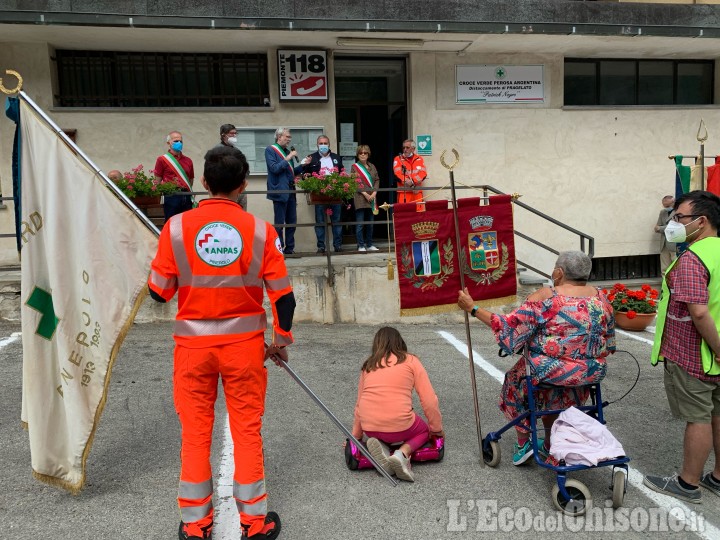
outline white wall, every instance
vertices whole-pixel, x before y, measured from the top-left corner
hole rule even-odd
[[[704,118],[710,134],[706,153],[720,152],[720,141],[714,127],[720,124],[720,111],[716,108],[663,108],[641,107],[617,109],[586,108],[563,109],[562,60],[561,55],[492,55],[470,54],[461,57],[453,53],[412,53],[409,58],[409,82],[410,134],[432,134],[434,154],[426,158],[431,186],[447,185],[448,174],[439,161],[441,150],[455,148],[462,156],[454,174],[458,184],[490,184],[506,192],[519,192],[522,201],[596,238],[596,256],[647,254],[657,252],[659,239],[652,231],[663,195],[674,192],[674,165],[666,156],[677,153],[692,154],[699,150],[695,138],[700,118]],[[52,108],[50,52],[48,43],[16,43],[0,46],[0,73],[14,68],[24,76],[24,90],[44,108],[61,128],[76,128],[78,145],[104,170],[117,169],[126,170],[142,162],[149,170],[165,147],[165,135],[174,128],[183,131],[188,155],[195,161],[196,177],[200,176],[203,152],[218,142],[218,126],[229,121],[245,126],[324,125],[333,142],[337,141],[333,98],[326,104],[280,104],[278,100],[274,50],[268,52],[272,108],[256,109],[126,111],[122,110],[65,110]],[[545,64],[545,103],[530,105],[457,105],[455,101],[455,64]],[[516,228],[535,236],[558,249],[578,248],[574,237],[547,226],[519,209],[516,213]],[[14,125],[3,117],[0,121],[0,174],[3,195],[11,195],[10,156]],[[272,204],[260,195],[250,196],[250,211],[272,222]],[[14,240],[0,240],[0,265],[17,263]],[[312,227],[297,229],[299,250],[314,249]],[[11,203],[7,210],[0,210],[0,232],[13,232]],[[312,222],[311,209],[301,200],[298,207],[300,221]],[[249,189],[265,189],[265,177],[251,177]],[[533,257],[531,248],[519,242],[519,257]],[[534,257],[542,269],[552,264],[550,259]],[[470,191],[460,191],[459,196],[470,196]]]
[[[269,51],[270,96],[273,107],[248,109],[176,109],[140,111],[127,111],[118,109],[88,110],[53,108],[51,96],[51,64],[48,44],[23,43],[0,47],[0,71],[15,69],[24,77],[23,90],[44,109],[61,129],[77,129],[77,144],[100,169],[106,171],[117,169],[126,171],[142,163],[147,171],[152,169],[158,156],[168,150],[164,140],[170,130],[178,130],[183,133],[185,153],[194,161],[196,181],[195,190],[201,190],[199,179],[202,173],[204,153],[219,142],[219,126],[226,123],[234,123],[239,126],[323,126],[333,142],[337,140],[335,132],[335,105],[333,96],[328,103],[280,103],[278,98],[276,72],[276,52]],[[10,159],[15,125],[3,116],[0,120],[0,175],[4,197],[12,194]],[[273,222],[272,203],[262,195],[249,195],[248,207],[251,212],[268,221]],[[16,264],[18,260],[14,239],[5,241],[0,240],[0,264]],[[296,241],[307,250],[314,251],[315,237],[312,227],[303,227],[296,230]],[[314,222],[314,209],[308,206],[303,197],[298,197],[298,220],[302,222]],[[0,231],[7,233],[13,232],[12,203],[8,203],[8,210],[0,210]],[[248,190],[266,190],[266,176],[250,176]],[[14,80],[7,80],[7,86],[14,84]],[[332,59],[328,66],[332,73]]]
[[[720,120],[720,111],[714,107],[696,108],[640,107],[617,109],[563,109],[563,57],[552,55],[486,55],[426,54],[419,53],[411,55],[410,78],[412,87],[411,130],[413,134],[432,134],[434,155],[426,160],[432,185],[440,186],[447,183],[448,174],[439,161],[441,150],[455,148],[462,158],[455,172],[455,181],[470,184],[490,184],[505,192],[522,194],[522,201],[594,237],[596,257],[657,253],[660,237],[653,232],[663,194],[674,194],[675,165],[667,156],[671,154],[693,154],[700,151],[695,138],[700,120],[704,119],[710,133],[706,154],[720,151],[720,133],[713,132]],[[456,105],[455,100],[455,64],[545,64],[545,103],[534,105]],[[574,237],[516,210],[516,227],[559,249],[577,248]]]

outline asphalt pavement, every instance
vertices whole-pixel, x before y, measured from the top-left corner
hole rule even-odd
[[[269,508],[280,513],[283,528],[280,539],[326,539],[459,539],[486,536],[504,538],[568,538],[582,536],[605,538],[720,538],[720,498],[704,490],[702,505],[685,505],[642,488],[642,473],[669,475],[681,466],[683,423],[670,417],[662,383],[662,368],[648,365],[652,332],[618,334],[618,348],[632,353],[640,363],[640,379],[629,395],[605,409],[607,424],[631,458],[631,472],[623,509],[613,512],[608,505],[612,494],[610,467],[570,475],[588,486],[593,498],[592,519],[568,520],[557,513],[550,498],[555,475],[533,464],[515,468],[511,463],[513,435],[501,439],[502,462],[496,469],[480,466],[464,324],[413,324],[411,319],[398,326],[411,351],[421,357],[439,397],[446,435],[444,461],[415,465],[416,482],[393,485],[372,470],[350,471],[344,463],[341,432],[284,370],[268,362],[269,381],[264,430]],[[0,486],[0,538],[39,540],[59,538],[83,539],[176,539],[179,514],[175,500],[179,462],[179,426],[172,402],[172,323],[134,324],[123,346],[113,372],[108,400],[88,461],[86,487],[77,497],[38,482],[31,475],[28,439],[20,424],[22,343],[19,324],[0,322]],[[294,370],[347,427],[351,427],[360,364],[367,356],[377,326],[300,324],[294,327],[296,342],[289,351]],[[501,376],[513,359],[497,357],[497,347],[489,331],[476,322],[471,331],[483,434],[505,424],[497,406]],[[225,406],[221,398],[217,404],[213,459],[217,487],[215,540],[240,539],[229,487],[231,475]],[[603,388],[605,400],[615,401],[634,385],[637,364],[625,352],[613,356]]]

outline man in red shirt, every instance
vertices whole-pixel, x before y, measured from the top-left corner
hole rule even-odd
[[[181,132],[171,131],[165,140],[169,148],[167,153],[157,158],[153,174],[164,181],[173,182],[178,186],[178,190],[189,194],[170,195],[164,197],[164,213],[166,222],[170,217],[192,208],[192,199],[190,194],[194,177],[193,161],[183,154],[183,138]]]
[[[658,311],[655,339],[651,360],[653,364],[664,360],[664,382],[670,409],[674,417],[686,420],[686,425],[683,445],[683,463],[680,473],[667,477],[646,475],[643,483],[655,491],[692,503],[701,503],[700,485],[720,497],[720,364],[720,282],[720,239],[717,232],[720,227],[720,197],[706,191],[693,191],[679,197],[674,206],[675,213],[664,230],[668,242],[689,242],[688,249],[669,266],[664,278],[662,295]],[[716,456],[714,469],[706,473],[702,471],[712,448]]]
[[[210,193],[210,199],[201,201],[199,207],[171,218],[161,232],[156,256],[152,263],[149,284],[152,299],[166,303],[178,292],[178,305],[174,333],[175,342],[173,378],[174,402],[181,425],[181,466],[178,499],[181,516],[179,540],[211,539],[213,523],[213,483],[210,457],[218,379],[222,380],[234,448],[233,496],[239,513],[243,539],[274,540],[280,532],[280,520],[276,512],[268,512],[261,431],[267,383],[264,361],[270,357],[288,358],[285,347],[293,342],[291,330],[295,301],[278,236],[272,225],[242,210],[235,201],[247,184],[248,164],[242,152],[232,147],[215,147],[206,154],[202,184]],[[265,350],[266,309],[262,303],[266,291],[273,313],[272,344]]]

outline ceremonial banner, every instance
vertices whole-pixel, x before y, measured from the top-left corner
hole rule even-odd
[[[510,195],[498,195],[489,197],[489,205],[480,205],[481,198],[467,198],[458,200],[458,217],[461,241],[460,266],[463,270],[465,286],[469,289],[470,294],[477,304],[482,306],[507,304],[516,301],[517,286],[512,207]]]
[[[120,346],[145,295],[150,263],[156,249],[157,238],[104,183],[74,149],[61,139],[23,96],[20,100],[19,120],[20,148],[21,221],[20,225],[23,364],[23,419],[28,427],[33,475],[38,479],[76,493],[84,486],[86,462],[94,433],[104,406],[112,367]]]
[[[458,215],[460,226],[461,249],[458,255],[453,213],[447,200],[425,202],[425,212],[418,212],[415,204],[394,204],[394,226],[396,242],[396,253],[399,276],[401,316],[417,315],[457,310],[457,296],[461,286],[460,271],[464,271],[464,280],[473,298],[481,305],[497,305],[514,301],[516,292],[516,268],[510,196],[492,196],[488,205],[480,205],[480,198],[458,199]]]

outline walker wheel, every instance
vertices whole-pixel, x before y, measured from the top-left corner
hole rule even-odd
[[[353,455],[351,449],[351,444],[349,440],[346,440],[346,443],[344,451],[345,455],[345,461],[348,469],[353,470],[358,470],[358,461]]]
[[[625,470],[621,468],[617,468],[613,470],[612,482],[612,505],[614,509],[622,507],[626,491],[627,475]]]
[[[501,458],[501,449],[498,441],[489,441],[489,450],[485,450],[485,446],[483,443],[483,459],[486,465],[490,467],[495,467],[500,464]]]
[[[572,498],[571,500],[566,500],[561,493],[557,483],[553,486],[552,493],[552,499],[555,507],[566,515],[574,517],[581,516],[585,514],[592,500],[590,492],[583,483],[573,479],[568,479],[565,484],[565,489]]]

